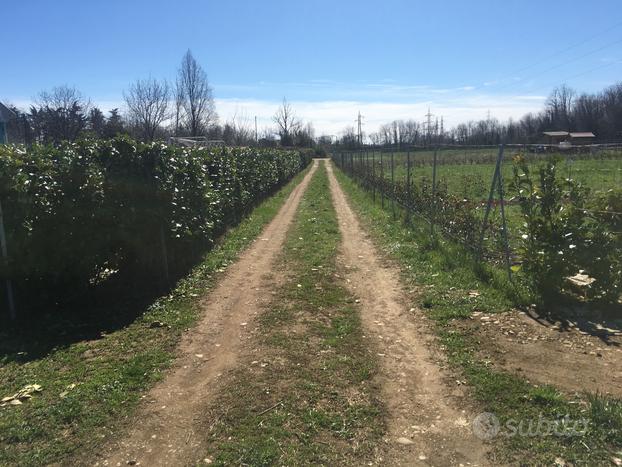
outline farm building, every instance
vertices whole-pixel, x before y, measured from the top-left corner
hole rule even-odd
[[[7,125],[9,121],[15,117],[14,112],[10,110],[10,109],[0,102],[0,144],[7,144]]]
[[[591,132],[570,132],[569,137],[570,135],[570,142],[574,145],[584,145],[592,143],[595,137],[595,135]]]
[[[569,132],[565,131],[547,131],[543,133],[543,134],[548,137],[548,143],[551,144],[559,144],[567,140],[568,136],[569,136]]]
[[[548,144],[557,144],[561,146],[582,145],[590,144],[596,136],[591,132],[578,132],[556,131],[547,131],[542,133],[548,138]]]

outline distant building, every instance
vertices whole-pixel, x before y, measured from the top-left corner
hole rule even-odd
[[[15,113],[3,104],[0,101],[0,144],[5,144],[8,142],[7,137],[7,124],[11,119],[15,118]]]
[[[591,132],[572,132],[568,135],[570,136],[570,140],[573,145],[582,145],[591,144],[596,136]]]
[[[582,145],[591,144],[596,136],[591,132],[578,132],[556,131],[547,131],[542,133],[548,138],[548,143],[558,145],[563,148],[567,148],[575,145],[577,146]]]
[[[543,134],[548,137],[548,143],[551,144],[559,144],[566,141],[568,139],[569,133],[570,132],[564,131],[545,131]]]

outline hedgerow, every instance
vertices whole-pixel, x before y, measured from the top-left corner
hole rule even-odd
[[[124,276],[140,286],[165,287],[168,275],[185,270],[200,257],[201,252],[210,247],[228,226],[238,221],[257,202],[285,183],[308,164],[310,155],[294,151],[247,148],[181,148],[158,143],[138,143],[125,137],[110,140],[86,141],[50,146],[35,145],[27,149],[15,146],[0,146],[0,200],[3,209],[8,249],[8,264],[1,265],[2,278],[10,277],[20,298],[36,308],[36,300],[49,307],[112,276]]]

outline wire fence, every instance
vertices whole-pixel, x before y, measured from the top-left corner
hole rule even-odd
[[[592,192],[605,191],[622,186],[622,145],[595,145],[574,147],[561,151],[557,145],[526,145],[490,146],[439,146],[435,148],[368,148],[332,153],[333,160],[342,170],[360,182],[383,206],[389,205],[396,218],[398,205],[409,216],[416,216],[429,222],[431,236],[437,229],[473,252],[481,260],[503,265],[511,279],[513,266],[522,263],[519,251],[523,222],[515,185],[512,159],[520,156],[537,174],[537,169],[553,158],[558,158],[557,169],[560,176],[578,181]],[[616,213],[606,211],[607,215]]]

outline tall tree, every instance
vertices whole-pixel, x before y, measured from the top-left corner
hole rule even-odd
[[[212,90],[209,84],[206,73],[193,56],[189,49],[182,59],[181,67],[178,74],[178,94],[182,100],[186,125],[191,136],[198,136],[208,130],[217,120]]]
[[[160,82],[152,78],[142,80],[138,80],[129,87],[128,91],[123,93],[125,102],[128,108],[128,115],[131,122],[136,125],[142,138],[148,141],[153,141],[160,126],[168,117],[169,93],[169,87],[166,81]]]
[[[565,85],[555,88],[549,97],[546,104],[548,113],[550,117],[550,123],[552,128],[560,130],[573,130],[573,123],[571,120],[571,110],[575,94],[573,90]]]
[[[89,129],[95,137],[100,138],[104,136],[105,125],[106,121],[103,112],[97,107],[93,107],[90,111],[88,115],[88,127]]]
[[[87,119],[90,103],[76,88],[65,86],[58,86],[49,91],[42,91],[36,100],[36,105],[31,106],[29,115],[37,140],[47,143],[65,140],[75,141],[86,127]]]
[[[104,131],[104,136],[107,138],[112,138],[126,132],[123,120],[118,110],[120,109],[116,108],[109,111],[110,115],[107,120]]]
[[[290,146],[294,144],[294,136],[301,126],[301,122],[296,117],[291,105],[287,102],[286,98],[283,98],[283,102],[279,107],[272,120],[277,124],[277,131],[281,139],[281,144],[284,146]]]
[[[174,135],[178,136],[182,136],[183,116],[185,97],[185,92],[179,76],[175,82],[174,99]]]

